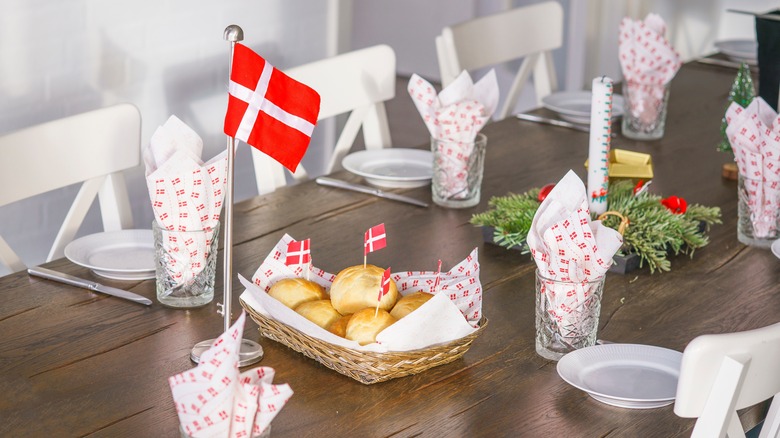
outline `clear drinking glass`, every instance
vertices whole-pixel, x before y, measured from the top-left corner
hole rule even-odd
[[[432,198],[437,205],[452,208],[465,208],[477,205],[480,200],[480,191],[484,167],[484,159],[487,140],[485,134],[477,134],[474,142],[462,142],[443,140],[432,138],[431,143],[433,155]]]
[[[602,294],[606,276],[590,282],[573,282],[552,280],[544,277],[536,270],[536,352],[541,356],[548,359],[557,361],[568,352],[585,347],[595,345],[597,334]]]
[[[200,307],[213,301],[216,272],[217,251],[219,223],[211,230],[174,231],[163,229],[154,220],[153,230],[155,253],[157,299],[162,304],[170,307],[183,308]]]
[[[774,191],[769,191],[762,180],[745,178],[740,172],[738,176],[738,218],[737,229],[738,239],[741,243],[751,246],[769,248],[774,241],[780,238],[778,219],[779,215],[775,209],[767,208],[762,209],[757,203],[759,199],[759,192],[765,197],[770,196],[775,196],[774,205],[780,200]]]
[[[622,134],[626,137],[637,140],[654,140],[662,138],[664,134],[669,92],[669,84],[663,85],[653,85],[628,82],[624,88],[623,92],[625,100],[625,109],[622,121]]]

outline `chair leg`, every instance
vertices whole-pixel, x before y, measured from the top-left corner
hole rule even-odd
[[[775,438],[780,437],[780,392],[774,396],[774,397],[767,414],[760,432],[759,438]]]

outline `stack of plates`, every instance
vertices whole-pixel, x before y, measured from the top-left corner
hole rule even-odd
[[[347,171],[365,178],[368,183],[378,187],[389,188],[407,188],[424,186],[430,183],[432,176],[433,157],[430,151],[415,149],[390,148],[359,151],[348,155],[342,160],[342,165]]]
[[[572,123],[585,124],[590,124],[590,117],[592,94],[590,91],[570,91],[553,93],[542,98],[542,105],[546,108],[557,113],[563,119]],[[622,116],[624,112],[624,101],[623,96],[614,93],[612,115],[613,119]]]
[[[727,56],[731,60],[738,62],[746,62],[750,65],[757,65],[757,52],[758,46],[757,41],[745,39],[722,40],[714,43],[719,52]]]
[[[139,280],[155,278],[154,246],[152,230],[123,230],[93,234],[75,240],[66,246],[64,251],[65,255],[71,262],[90,269],[99,276],[117,280]]]
[[[614,406],[635,409],[647,409],[665,406],[674,403],[682,358],[682,353],[660,347],[631,344],[607,344],[588,347],[569,353],[559,360],[557,370],[562,379],[573,386],[584,391],[596,400]]]

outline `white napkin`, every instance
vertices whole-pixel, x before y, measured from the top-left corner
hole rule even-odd
[[[239,374],[239,354],[246,314],[242,311],[241,315],[230,329],[218,338],[210,349],[202,354],[199,365],[192,370],[169,377],[169,383],[181,425],[185,432],[194,438],[209,437],[251,437],[260,436],[294,393],[288,384],[272,385],[274,374],[273,368],[259,367]]]
[[[284,264],[288,243],[294,239],[286,234],[259,267],[251,282],[240,276],[240,280],[246,288],[240,298],[259,313],[284,323],[311,336],[336,345],[357,350],[378,352],[414,350],[459,339],[475,331],[481,318],[482,290],[479,280],[479,267],[476,248],[470,255],[447,272],[441,272],[437,295],[418,309],[379,333],[376,343],[363,346],[335,335],[311,322],[267,294],[271,286],[280,279],[298,276],[293,268]],[[408,271],[391,274],[400,293],[405,295],[420,291],[430,292],[436,278],[436,271]],[[328,289],[336,276],[313,266],[311,280]]]
[[[473,143],[478,133],[490,119],[498,104],[499,92],[495,71],[491,70],[475,84],[467,71],[463,71],[452,83],[437,95],[433,86],[418,75],[413,74],[408,85],[408,91],[432,137],[440,141],[437,168],[444,169],[450,177],[443,183],[444,195],[449,198],[458,199],[467,196],[468,161],[473,149]]]
[[[213,229],[218,224],[225,193],[227,151],[222,152],[204,164],[200,159],[203,143],[199,136],[173,114],[153,135],[149,145],[142,151],[146,168],[146,179],[155,219],[160,228],[172,232],[164,241],[165,250],[173,257],[173,262],[166,265],[171,275],[179,285],[186,284],[205,268],[213,235]],[[174,232],[205,230],[205,233],[193,234],[188,240]]]
[[[664,21],[658,14],[648,14],[644,21],[624,18],[620,24],[619,45],[619,58],[629,97],[630,108],[626,109],[635,117],[646,124],[653,123],[657,117],[657,109],[664,98],[665,92],[665,87],[672,79],[681,66],[680,56],[665,37],[666,26]]]
[[[612,263],[612,258],[622,244],[622,236],[615,230],[605,226],[599,221],[591,221],[585,187],[583,183],[571,169],[556,185],[540,205],[534,217],[527,239],[528,244],[539,271],[542,276],[551,280],[573,282],[571,286],[553,284],[545,290],[545,298],[549,300],[552,316],[561,321],[567,321],[572,313],[585,302],[591,293],[589,282],[597,280],[604,276]],[[558,324],[562,327],[567,324]]]
[[[756,97],[745,109],[733,101],[726,112],[727,127],[726,132],[732,147],[737,165],[745,184],[745,193],[739,196],[746,196],[755,238],[765,238],[776,235],[778,209],[780,209],[780,117],[761,97]]]

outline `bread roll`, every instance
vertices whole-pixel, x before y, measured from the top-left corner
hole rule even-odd
[[[347,337],[346,336],[346,330],[348,323],[352,316],[353,315],[345,315],[338,319],[328,326],[327,330],[334,334],[343,338]]]
[[[320,300],[308,301],[301,304],[294,309],[298,313],[307,319],[321,327],[326,329],[334,322],[338,320],[341,316],[333,307],[330,300],[326,299]]]
[[[400,319],[407,315],[418,308],[433,297],[433,295],[425,292],[416,292],[403,297],[402,296],[393,308],[390,313],[395,319]]]
[[[350,340],[356,341],[361,345],[373,344],[376,340],[376,335],[383,330],[394,323],[396,319],[390,315],[387,311],[380,309],[375,318],[375,308],[366,308],[352,315],[347,325],[346,334],[346,338]]]
[[[302,278],[287,278],[276,282],[270,289],[268,293],[270,296],[276,299],[289,308],[294,309],[304,302],[325,299],[327,298],[324,288],[316,283]]]
[[[377,300],[380,284],[384,269],[369,264],[364,268],[362,264],[344,269],[338,273],[331,286],[330,295],[334,307],[340,314],[351,314],[366,308],[374,308],[377,304]],[[398,291],[395,282],[391,279],[388,293],[379,301],[379,308],[388,311],[393,308],[398,298]]]

